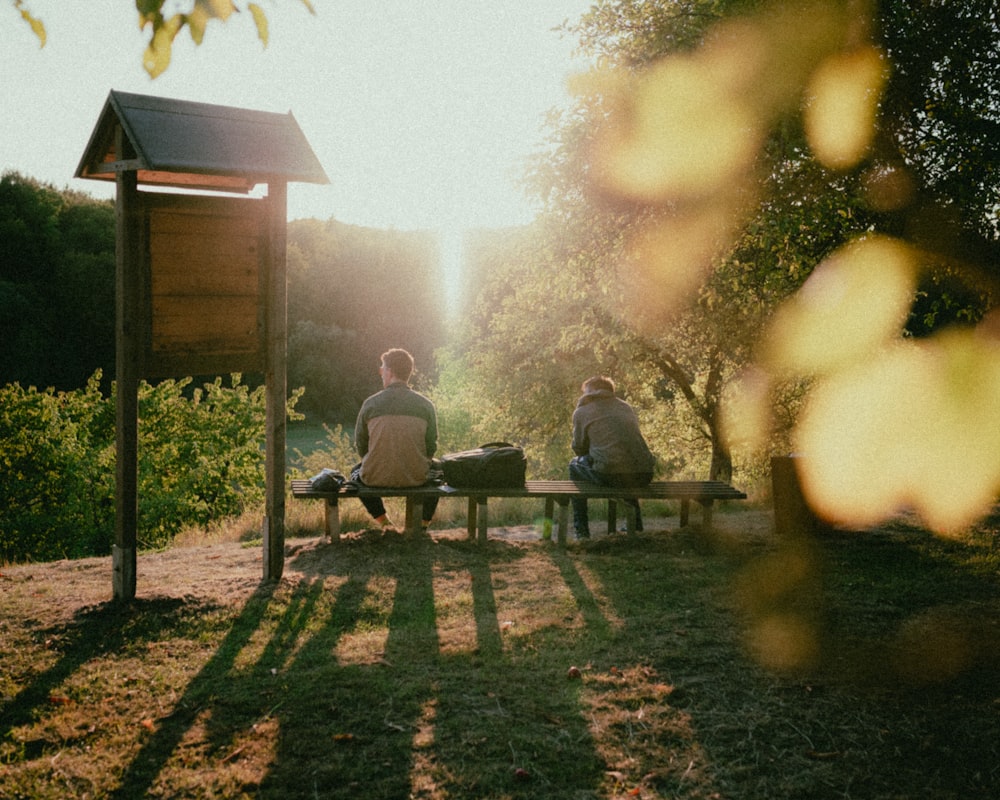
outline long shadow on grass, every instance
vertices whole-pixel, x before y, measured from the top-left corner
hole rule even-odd
[[[271,769],[259,787],[258,797],[284,799],[358,796],[391,798],[408,796],[414,731],[431,696],[431,682],[438,653],[431,560],[425,545],[404,540],[387,540],[374,543],[345,543],[296,556],[295,567],[310,576],[304,583],[321,588],[322,599],[308,629],[299,631],[298,642],[274,648],[289,651],[280,670],[282,704],[274,713],[279,725]],[[392,584],[391,608],[377,595]],[[377,642],[385,628],[389,630],[381,648]],[[344,644],[352,638],[360,641],[352,650]]]
[[[13,729],[33,721],[39,710],[50,706],[55,691],[83,665],[92,659],[113,652],[128,643],[156,640],[164,631],[173,629],[182,624],[186,612],[184,600],[170,598],[138,599],[132,604],[109,603],[81,609],[69,624],[57,626],[46,633],[61,651],[62,655],[49,669],[40,674],[6,705],[0,724],[0,741],[4,741]]]
[[[111,796],[119,800],[129,800],[146,795],[199,714],[208,707],[218,705],[218,697],[227,695],[227,678],[241,649],[245,647],[259,627],[264,616],[274,587],[266,583],[248,600],[210,659],[189,683],[170,715],[158,721],[155,731],[145,742],[126,770],[117,789]],[[233,727],[212,714],[209,738],[216,747],[221,747],[231,734]],[[286,619],[295,617],[293,612]],[[303,605],[309,605],[307,597]]]
[[[302,697],[278,711],[282,730],[272,768],[258,795],[269,798],[358,797],[377,798],[467,796],[570,797],[592,788],[597,778],[574,691],[547,690],[552,675],[536,673],[530,664],[505,653],[494,591],[494,564],[519,559],[522,550],[493,542],[485,549],[467,542],[438,544],[425,540],[341,545],[297,558],[295,568],[337,584],[324,620],[303,644],[287,667],[286,680],[297,685]],[[476,641],[462,652],[441,653],[435,604],[435,577],[459,578],[448,585],[467,586]],[[336,655],[345,636],[363,634],[368,586],[395,581],[383,652],[362,663],[349,663]],[[570,737],[584,751],[571,765],[576,787],[551,784],[545,776],[566,769],[554,744]]]

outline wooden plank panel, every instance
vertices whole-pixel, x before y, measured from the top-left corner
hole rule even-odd
[[[159,258],[172,257],[212,259],[237,253],[248,259],[257,259],[261,248],[259,239],[255,236],[241,236],[214,234],[203,236],[185,233],[168,235],[158,234],[151,237],[149,247],[154,266]]]
[[[153,296],[192,296],[196,297],[204,295],[223,296],[239,296],[258,297],[260,289],[256,264],[250,265],[235,259],[208,264],[195,263],[186,268],[181,262],[159,263],[151,277],[151,290]]]
[[[152,208],[150,212],[149,229],[151,234],[188,234],[202,236],[229,234],[227,235],[260,236],[265,227],[262,218],[253,205],[245,203],[243,208],[235,208],[230,213],[228,209],[213,209],[192,207],[181,209]]]
[[[157,297],[153,298],[153,352],[182,348],[203,352],[225,352],[259,348],[260,339],[256,314],[257,306],[255,298],[221,298],[206,296],[197,298]]]

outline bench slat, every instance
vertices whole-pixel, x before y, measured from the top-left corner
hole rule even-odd
[[[487,505],[489,497],[540,498],[545,500],[542,538],[550,538],[552,528],[554,505],[559,504],[558,542],[565,545],[568,526],[568,507],[573,496],[609,500],[609,530],[613,529],[616,500],[629,498],[642,499],[673,499],[681,501],[680,527],[688,525],[690,501],[698,502],[703,507],[703,529],[710,530],[712,506],[715,501],[747,499],[745,493],[721,481],[656,481],[644,487],[621,488],[568,480],[529,480],[523,487],[482,489],[458,488],[437,485],[402,488],[348,486],[335,492],[314,490],[309,480],[298,479],[291,481],[292,495],[298,499],[324,499],[326,533],[333,542],[339,539],[339,515],[338,502],[340,498],[369,496],[404,497],[407,501],[407,526],[415,519],[415,505],[417,500],[428,496],[468,498],[468,530],[470,538],[477,536],[480,543],[486,544],[487,536]],[[627,508],[626,519],[627,529],[630,534],[634,532],[634,513]]]

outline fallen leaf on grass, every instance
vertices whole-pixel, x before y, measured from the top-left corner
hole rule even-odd
[[[151,731],[154,730],[155,726],[154,720],[151,718],[146,718],[140,721],[140,725],[144,728]]]
[[[807,758],[815,760],[831,760],[839,757],[842,755],[840,751],[823,751],[807,750],[805,754]]]
[[[71,703],[71,699],[68,697],[60,695],[49,695],[49,703],[55,705],[67,705]]]
[[[351,733],[338,733],[333,735],[333,740],[337,742],[349,742],[354,740],[354,735]]]

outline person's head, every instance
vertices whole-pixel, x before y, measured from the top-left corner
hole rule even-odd
[[[602,391],[606,391],[612,394],[615,392],[615,383],[610,377],[604,376],[594,376],[583,382],[582,387],[583,394],[593,394]]]
[[[408,382],[414,369],[414,360],[410,353],[403,349],[393,348],[382,354],[380,370],[383,377],[383,383],[387,385],[391,381],[396,380]]]

